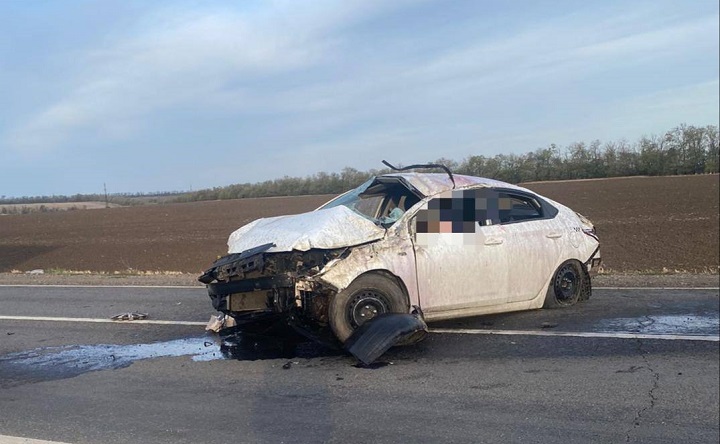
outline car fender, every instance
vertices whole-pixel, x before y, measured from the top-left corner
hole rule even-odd
[[[387,237],[377,242],[352,248],[348,256],[329,262],[320,272],[311,278],[318,283],[331,286],[338,292],[348,287],[358,276],[371,271],[380,271],[389,273],[399,280],[409,298],[410,306],[419,304],[414,253],[409,239],[394,237]]]

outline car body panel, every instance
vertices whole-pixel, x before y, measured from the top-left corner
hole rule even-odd
[[[382,176],[385,177],[397,177],[401,178],[424,196],[430,197],[449,190],[459,190],[465,188],[483,186],[488,187],[509,188],[528,191],[523,188],[497,180],[472,176],[460,175],[453,175],[452,181],[447,174],[441,173],[390,173]]]
[[[338,292],[346,288],[359,276],[368,272],[387,272],[399,279],[407,294],[411,306],[420,304],[417,291],[418,287],[413,246],[408,231],[402,229],[402,225],[399,221],[394,228],[389,229],[385,237],[379,241],[353,248],[346,258],[330,262],[316,275],[310,279],[333,286]]]
[[[506,298],[508,267],[508,258],[503,244],[485,245],[486,241],[499,238],[502,234],[502,227],[498,226],[480,227],[476,233],[429,233],[424,242],[415,244],[415,252],[417,264],[417,280],[419,284],[420,305],[425,312],[469,306],[501,304]]]

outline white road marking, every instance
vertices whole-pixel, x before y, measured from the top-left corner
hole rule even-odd
[[[0,320],[38,321],[65,322],[105,323],[118,324],[144,324],[167,325],[180,325],[203,326],[207,325],[207,322],[181,321],[159,320],[149,320],[149,319],[129,321],[118,321],[102,318],[80,318],[58,317],[45,317],[23,316],[8,316],[0,315]]]
[[[661,334],[645,334],[625,332],[571,332],[549,331],[521,330],[461,329],[434,329],[429,329],[430,333],[441,334],[459,334],[529,336],[560,337],[610,338],[631,339],[685,340],[692,341],[720,342],[720,336],[708,335],[683,335]],[[40,317],[22,316],[0,316],[0,320],[38,321],[65,322],[124,324],[184,325],[193,326],[205,326],[208,322],[184,321],[154,320],[114,321],[109,319],[99,318]]]
[[[465,334],[488,335],[501,335],[559,337],[607,338],[634,339],[682,340],[693,341],[720,342],[720,336],[710,335],[683,335],[661,334],[645,334],[625,332],[570,332],[548,331],[518,330],[496,330],[474,329],[429,329],[430,333],[445,334]]]
[[[0,444],[68,444],[62,442],[41,440],[28,438],[17,437],[4,435],[0,435]]]

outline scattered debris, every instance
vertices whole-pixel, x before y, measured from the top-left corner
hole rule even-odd
[[[33,269],[35,270],[26,271],[25,274],[36,275],[41,275],[45,273],[43,269]]]
[[[123,313],[111,317],[110,319],[114,321],[126,321],[143,320],[147,318],[149,314],[145,313],[131,312]]]
[[[282,368],[286,370],[291,368],[292,364],[293,363],[289,361],[283,365]]]
[[[7,334],[8,336],[13,335],[16,333],[14,332],[7,332]]]
[[[206,331],[211,331],[217,333],[223,328],[225,315],[224,314],[220,314],[216,316],[211,316],[205,328]]]
[[[217,333],[219,333],[221,329],[236,327],[236,322],[234,318],[221,313],[217,316],[213,316],[212,315],[205,328],[206,331],[211,331]]]
[[[550,322],[544,322],[541,324],[541,328],[544,329],[554,328],[558,326],[558,323]]]
[[[358,359],[364,366],[368,366],[394,345],[409,345],[419,342],[427,336],[427,325],[419,314],[408,314],[384,313],[366,322],[354,331],[345,344],[345,349]]]

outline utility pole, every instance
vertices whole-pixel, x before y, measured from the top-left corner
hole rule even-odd
[[[106,208],[109,208],[108,194],[107,193],[106,183],[103,184],[104,188],[104,192],[105,198]]]

